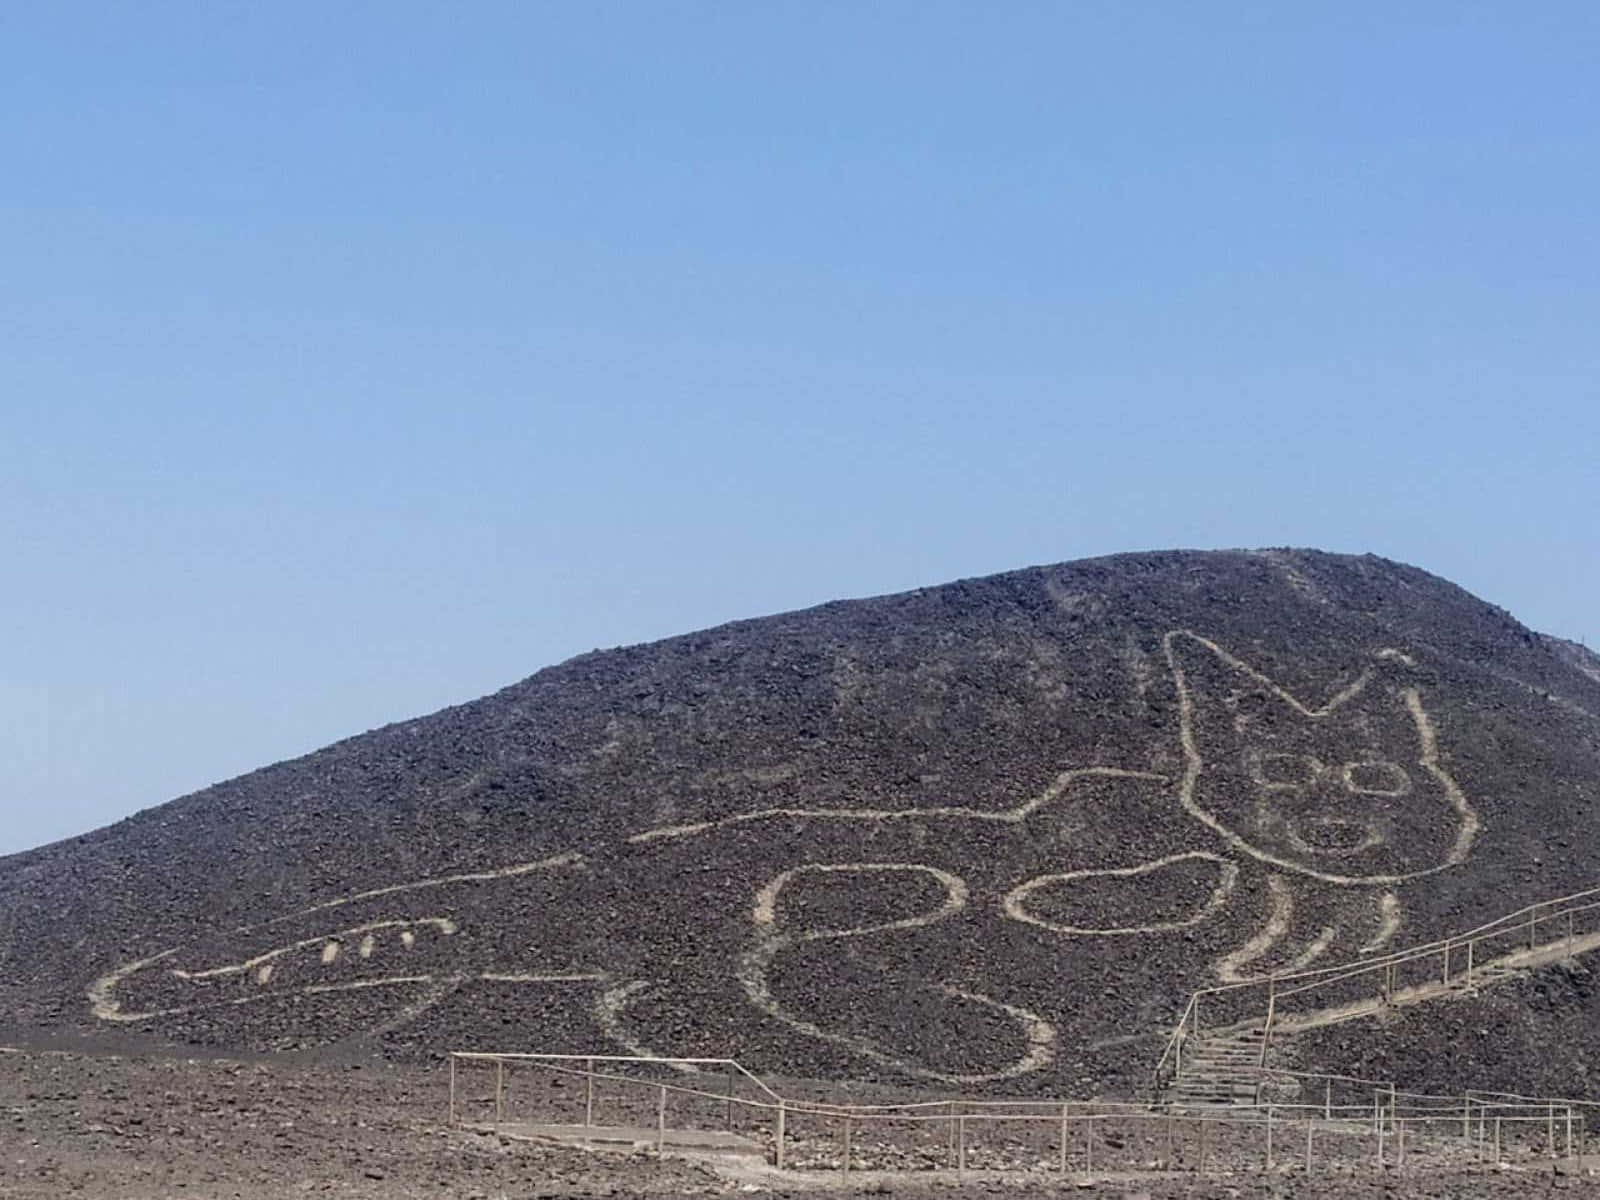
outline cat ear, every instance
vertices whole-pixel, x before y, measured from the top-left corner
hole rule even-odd
[[[1377,662],[1364,668],[1352,678],[1320,696],[1303,696],[1292,692],[1217,643],[1188,630],[1170,631],[1162,641],[1178,692],[1181,710],[1187,720],[1227,718],[1237,730],[1256,712],[1273,708],[1306,719],[1320,719],[1363,695],[1379,673]]]

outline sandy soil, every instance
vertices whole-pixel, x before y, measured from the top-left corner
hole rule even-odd
[[[1039,1172],[969,1174],[964,1181],[931,1172],[773,1175],[760,1168],[715,1167],[687,1160],[604,1154],[529,1144],[447,1127],[447,1075],[442,1069],[369,1063],[323,1064],[15,1050],[0,1052],[0,1196],[7,1200],[51,1200],[72,1196],[101,1200],[188,1196],[240,1200],[324,1195],[381,1198],[446,1196],[482,1200],[567,1196],[806,1195],[1004,1193],[1020,1196],[1072,1194],[1141,1198],[1386,1197],[1600,1195],[1600,1178],[1581,1172],[1441,1169],[1377,1175],[1367,1168],[1309,1177],[1287,1167],[1270,1176],[1214,1162],[1214,1175],[1061,1177]]]

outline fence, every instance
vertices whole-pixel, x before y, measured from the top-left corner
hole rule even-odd
[[[1600,946],[1600,887],[1530,906],[1464,933],[1364,961],[1200,989],[1192,994],[1154,1069],[1157,1091],[1181,1071],[1185,1045],[1207,1028],[1217,1030],[1257,1024],[1262,1030],[1260,1062],[1264,1066],[1273,1035],[1333,1019],[1363,1015],[1391,1004],[1412,1002],[1453,986],[1468,988],[1506,970],[1573,955]]]
[[[1463,1165],[1578,1154],[1586,1143],[1588,1107],[1581,1102],[1478,1093],[1452,1097],[1422,1095],[1347,1077],[1271,1074],[1296,1080],[1301,1096],[1229,1112],[1179,1113],[1146,1105],[1072,1101],[947,1099],[896,1104],[841,1104],[785,1097],[733,1060],[458,1052],[450,1054],[450,1122],[524,1136],[563,1131],[582,1140],[604,1141],[618,1126],[653,1133],[654,1152],[664,1155],[686,1129],[735,1133],[780,1171],[1025,1171],[1075,1174],[1122,1171],[1209,1172],[1213,1167],[1347,1171],[1365,1164],[1401,1169],[1421,1162]],[[669,1080],[648,1074],[667,1067],[692,1071]],[[530,1073],[544,1080],[543,1088],[521,1085]]]

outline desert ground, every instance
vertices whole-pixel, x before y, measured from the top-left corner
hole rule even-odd
[[[973,1171],[960,1180],[949,1172],[800,1171],[783,1174],[737,1162],[598,1152],[532,1143],[448,1125],[448,1073],[441,1065],[186,1057],[171,1053],[10,1048],[0,1053],[0,1196],[7,1200],[136,1200],[178,1196],[241,1200],[307,1196],[513,1200],[562,1196],[776,1196],[986,1193],[1166,1198],[1528,1196],[1600,1196],[1600,1178],[1582,1163],[1499,1169],[1455,1163],[1377,1171],[1367,1163],[1309,1177],[1289,1162],[1266,1174],[1259,1164],[1213,1159],[1206,1175],[1129,1170],[1061,1176],[1043,1170]]]

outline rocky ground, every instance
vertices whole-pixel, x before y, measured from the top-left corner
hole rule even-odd
[[[1270,1197],[1600,1196],[1600,1180],[1581,1168],[1488,1170],[1451,1163],[1378,1173],[1355,1162],[1308,1178],[1295,1166],[1263,1174],[1252,1152],[1217,1144],[1204,1179],[1190,1169],[1169,1175],[1123,1167],[1064,1177],[1039,1170],[973,1171],[960,1181],[948,1172],[851,1173],[821,1170],[779,1176],[759,1167],[710,1166],[681,1159],[602,1154],[530,1144],[448,1127],[446,1072],[440,1068],[359,1063],[326,1064],[11,1050],[0,1054],[0,1196],[7,1200],[52,1200],[74,1196],[123,1200],[183,1196],[265,1200],[269,1197],[453,1197],[483,1200],[563,1196],[732,1195],[755,1197],[902,1193],[922,1197],[959,1191],[1027,1196],[1070,1194],[1136,1198],[1214,1197],[1247,1200]],[[835,1143],[801,1131],[794,1147],[797,1158],[822,1165]],[[988,1161],[1038,1161],[1037,1149],[990,1138]],[[1132,1146],[1129,1155],[1145,1155],[1150,1147]]]

